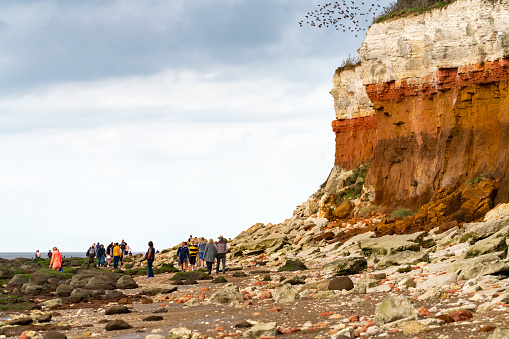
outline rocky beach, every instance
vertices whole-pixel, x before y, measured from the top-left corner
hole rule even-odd
[[[175,259],[178,245],[159,252],[154,260],[155,278],[149,280],[142,253],[125,259],[122,269],[99,268],[82,258],[63,259],[63,273],[49,269],[47,259],[0,259],[0,338],[75,338],[94,337],[164,339],[235,338],[429,338],[509,338],[509,152],[509,5],[508,1],[460,0],[372,24],[359,50],[359,63],[339,67],[333,75],[332,93],[336,115],[332,124],[336,146],[333,168],[324,183],[283,222],[248,226],[239,234],[228,234],[227,272],[209,275],[203,270],[180,272]]]

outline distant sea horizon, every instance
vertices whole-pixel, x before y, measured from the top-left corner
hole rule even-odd
[[[0,258],[7,259],[22,258],[26,258],[31,259],[35,258],[35,252],[0,252]],[[65,258],[75,257],[79,257],[84,258],[86,252],[76,252],[62,251],[62,256]],[[49,252],[45,251],[47,252],[41,252],[41,258],[45,259],[46,257],[47,259],[47,253]],[[133,252],[133,255],[135,255],[142,252]]]

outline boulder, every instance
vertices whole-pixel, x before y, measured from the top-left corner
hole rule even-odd
[[[155,284],[151,284],[143,286],[142,287],[142,294],[150,295],[154,295],[162,293],[170,293],[178,290],[178,287],[174,285],[168,284],[161,284],[153,283]]]
[[[149,320],[150,322],[157,321],[162,321],[164,318],[162,316],[152,315],[147,317],[146,317],[141,320],[146,321],[148,322]]]
[[[96,276],[89,279],[83,288],[91,290],[111,290],[115,288],[114,283],[106,276]]]
[[[464,253],[463,258],[466,259],[494,252],[501,252],[499,251],[507,252],[508,247],[506,241],[506,237],[497,237],[497,233],[485,239],[481,240],[477,242],[473,245]]]
[[[67,338],[66,334],[60,332],[54,331],[49,331],[44,334],[43,339],[67,339]]]
[[[298,292],[289,284],[284,284],[284,285],[280,287],[274,295],[273,297],[273,301],[283,303],[288,302],[292,302],[300,298],[300,296]]]
[[[360,240],[359,243],[360,248],[366,256],[375,255],[386,255],[406,251],[419,251],[424,237],[424,231],[407,235],[388,235],[377,238],[371,238]]]
[[[367,267],[367,260],[363,257],[352,257],[354,258],[339,259],[327,264],[322,268],[321,273],[322,276],[328,278],[336,276],[357,274],[363,272]]]
[[[375,310],[375,314],[374,321],[376,325],[380,326],[395,321],[406,318],[411,318],[417,321],[417,311],[415,308],[411,299],[407,297],[400,295],[390,296],[384,298],[380,304],[378,304]]]
[[[9,325],[16,325],[23,326],[30,325],[33,321],[34,320],[30,317],[22,316],[21,317],[13,319],[8,322]]]
[[[351,291],[351,293],[358,294],[363,294],[367,292],[367,289],[372,288],[379,286],[379,284],[378,280],[369,278],[364,278],[366,279],[360,279],[357,283],[357,284]]]
[[[449,273],[444,275],[440,275],[428,278],[428,280],[420,282],[417,283],[416,288],[419,290],[425,290],[431,287],[442,286],[454,284],[457,280],[458,278],[458,274],[456,273]]]
[[[468,259],[458,260],[450,264],[447,268],[447,272],[450,273],[459,272],[458,279],[469,280],[479,276],[509,271],[509,261],[505,259],[506,253],[504,252],[495,252]]]
[[[301,284],[305,284],[306,276],[296,276],[298,275],[294,276],[289,278],[287,278],[280,282],[282,285],[287,284],[294,285]]]
[[[114,299],[126,297],[127,296],[123,293],[119,291],[115,290],[107,290],[105,294],[105,297],[109,299]]]
[[[343,219],[347,218],[350,214],[354,206],[350,199],[345,199],[336,207],[332,213],[333,216],[338,219]]]
[[[339,277],[335,277],[330,280],[328,287],[329,290],[346,290],[348,291],[354,288],[354,285],[352,280],[347,276],[341,276]]]
[[[51,321],[52,319],[52,315],[53,314],[47,313],[37,317],[37,318],[38,323],[46,323]]]
[[[11,278],[7,284],[7,287],[19,287],[26,283],[28,283],[29,278],[26,276],[22,274],[16,274]]]
[[[379,267],[384,267],[404,265],[414,265],[421,262],[430,262],[429,256],[427,253],[423,252],[405,251],[397,252],[386,256],[381,258],[377,265]]]
[[[287,260],[285,264],[278,269],[278,272],[286,271],[290,271],[307,270],[307,268],[304,263],[299,260]]]
[[[483,239],[488,237],[498,232],[503,229],[509,225],[509,216],[505,216],[505,217],[498,219],[483,222],[479,222],[471,223],[464,224],[463,229],[463,238],[467,239],[468,235],[477,240],[478,239]]]
[[[105,315],[126,314],[131,312],[126,306],[120,305],[115,305],[117,306],[112,306],[105,311]]]
[[[133,327],[123,320],[117,319],[108,322],[105,327],[106,331],[120,330],[132,328]]]
[[[285,245],[290,243],[287,236],[283,234],[277,233],[273,233],[269,235],[260,239],[260,238],[253,240],[252,238],[248,238],[245,242],[238,244],[238,248],[243,251],[264,250],[269,248],[278,247],[282,248]]]
[[[131,289],[138,288],[138,285],[132,277],[127,275],[124,275],[117,280],[116,284],[116,288],[121,289]]]
[[[38,285],[31,283],[27,283],[22,285],[21,291],[23,294],[27,294],[34,295],[39,294],[45,290],[47,289],[44,286]]]
[[[47,300],[41,303],[41,306],[44,307],[49,308],[57,306],[59,306],[63,305],[63,303],[62,299],[58,298],[53,299]]]
[[[14,274],[11,268],[7,267],[0,267],[0,279],[11,279],[14,275]]]
[[[338,248],[336,252],[340,256],[359,256],[363,254],[359,247],[359,242],[366,239],[371,239],[376,237],[375,232],[366,232],[353,237],[348,240]]]
[[[61,297],[69,297],[74,289],[72,286],[65,284],[59,284],[57,287],[56,292],[56,296]]]
[[[36,272],[31,275],[29,279],[29,282],[37,285],[47,285],[50,279],[54,279],[61,280],[65,280],[66,278],[65,274],[62,273],[58,271],[53,272],[55,273],[44,273]]]
[[[70,297],[74,299],[78,299],[85,300],[91,297],[91,293],[87,290],[80,288],[75,288],[72,292],[70,296]]]
[[[260,323],[256,324],[244,332],[243,337],[246,338],[250,338],[254,339],[262,337],[276,337],[277,333],[277,323],[275,322],[271,322],[269,323]]]
[[[227,304],[233,301],[235,301],[244,300],[244,296],[239,290],[238,286],[232,285],[233,284],[228,284],[217,291],[211,295],[210,300],[210,302],[222,304]]]

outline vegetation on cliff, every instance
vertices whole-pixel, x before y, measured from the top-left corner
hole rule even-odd
[[[374,19],[373,23],[378,23],[389,19],[402,17],[409,15],[417,15],[435,8],[442,8],[455,1],[456,0],[399,0],[389,4],[389,5],[384,7],[381,14]]]

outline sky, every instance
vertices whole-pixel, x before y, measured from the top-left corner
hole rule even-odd
[[[0,221],[1,227],[0,252],[47,250],[56,245],[61,251],[85,251],[93,243],[120,242],[123,238],[136,251],[146,251],[148,241],[153,241],[157,250],[171,247],[190,235],[216,238],[220,235],[232,238],[255,223],[281,223],[325,181],[334,163],[334,135],[330,125],[335,116],[331,91],[333,72],[349,54],[355,54],[365,36],[306,26],[300,27],[298,22],[321,2],[313,0],[257,0],[47,1],[1,1],[0,6]]]

